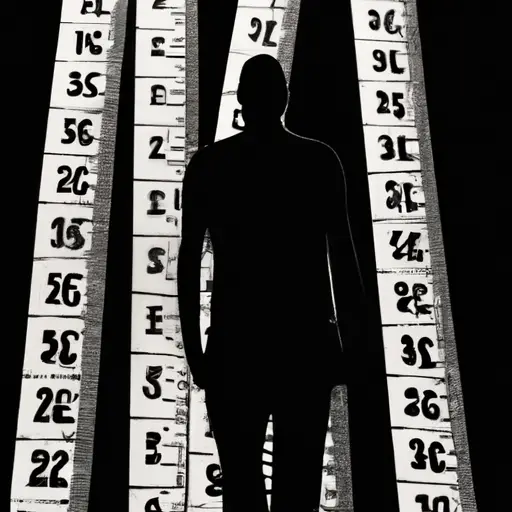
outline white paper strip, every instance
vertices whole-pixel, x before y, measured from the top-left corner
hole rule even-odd
[[[46,135],[37,219],[29,310],[11,493],[11,511],[48,512],[64,512],[69,510],[71,481],[74,465],[74,453],[80,399],[84,321],[88,302],[87,291],[88,261],[90,257],[95,186],[97,177],[98,140],[101,129],[108,51],[112,44],[109,35],[112,11],[117,0],[63,0]]]
[[[130,387],[130,423],[129,512],[143,512],[148,510],[185,511],[187,490],[187,462],[189,407],[189,377],[183,349],[177,303],[176,264],[181,228],[181,187],[185,166],[185,1],[173,0],[137,1],[136,21],[133,222],[131,378]]]
[[[371,202],[381,316],[382,320],[392,433],[400,512],[418,512],[426,510],[461,510],[456,469],[457,459],[452,438],[443,346],[438,338],[442,329],[434,295],[429,238],[425,214],[425,201],[421,177],[420,146],[413,101],[414,87],[410,78],[405,3],[400,1],[352,0],[352,9],[364,131],[364,136]]]

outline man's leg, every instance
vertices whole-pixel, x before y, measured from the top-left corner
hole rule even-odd
[[[319,510],[322,476],[324,448],[328,426],[331,386],[320,384],[309,386],[310,382],[303,382],[295,386],[291,382],[286,390],[279,389],[272,412],[273,416],[273,464],[271,512],[311,512]]]
[[[217,445],[222,473],[223,512],[268,512],[265,484],[262,468],[262,454],[269,413],[268,399],[261,393],[244,388],[244,382],[235,381],[230,387],[226,386],[221,389],[211,389],[206,391],[206,403],[212,431]]]

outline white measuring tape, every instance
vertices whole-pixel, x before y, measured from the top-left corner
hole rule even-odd
[[[206,416],[203,393],[190,387],[180,333],[176,293],[176,261],[180,235],[181,183],[185,170],[185,0],[140,0],[137,6],[134,153],[134,212],[130,434],[130,512],[159,512],[200,508],[221,508],[218,459]],[[447,395],[441,321],[434,297],[429,245],[414,106],[404,1],[352,0],[352,5],[377,264],[392,430],[400,511],[461,511],[457,465]],[[87,300],[87,269],[91,240],[99,130],[101,126],[111,15],[116,0],[63,0],[39,202],[32,284],[11,496],[12,511],[43,512],[68,510],[80,390],[82,341]],[[277,57],[286,8],[295,1],[239,0],[215,139],[232,136],[237,84],[243,63],[255,54],[268,53]],[[213,273],[210,249],[205,245],[202,279],[202,333],[208,325],[210,285]],[[331,457],[326,453],[321,507],[334,510],[338,504]],[[272,451],[270,429],[266,460]]]
[[[437,333],[443,329],[434,298],[432,269],[421,172],[419,136],[416,127],[415,113],[408,46],[408,21],[405,2],[352,0],[352,9],[372,214],[391,421],[400,512],[452,512],[461,510],[457,472],[457,459],[454,448],[447,393],[444,352]]]
[[[70,488],[75,466],[74,457],[82,374],[82,346],[88,300],[88,272],[93,228],[92,224],[99,151],[99,140],[105,96],[107,63],[112,41],[110,33],[116,0],[63,0],[40,187],[31,289],[11,493],[11,510],[29,512],[67,511],[70,503]]]
[[[188,374],[181,340],[177,301],[176,266],[181,228],[181,184],[185,169],[185,0],[138,0],[136,14],[133,219],[132,324],[131,349],[129,512],[185,510],[188,413]]]

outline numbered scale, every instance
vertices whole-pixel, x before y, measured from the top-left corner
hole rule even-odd
[[[438,337],[441,321],[436,309],[422,181],[418,135],[412,98],[414,84],[411,80],[406,5],[403,1],[379,1],[352,0],[352,11],[372,212],[390,411],[400,512],[461,512],[461,505],[458,486],[457,469],[447,396],[444,353]]]
[[[133,218],[132,311],[130,406],[129,512],[161,512],[185,510],[189,408],[189,379],[181,337],[178,311],[176,275],[181,228],[181,189],[185,168],[185,0],[136,0],[136,17]]]
[[[31,290],[11,494],[11,511],[52,512],[68,510],[80,397],[84,319],[87,307],[88,265],[90,257],[92,226],[102,112],[104,104],[108,52],[112,44],[110,37],[111,16],[117,0],[63,0],[59,34],[51,96],[39,199]]]
[[[184,355],[178,313],[176,271],[181,229],[181,191],[189,134],[185,135],[186,73],[185,50],[186,0],[138,0],[136,15],[132,317],[130,407],[129,512],[163,512],[222,508],[222,478],[202,392],[192,385]],[[445,359],[441,340],[441,321],[434,292],[424,195],[408,48],[406,2],[398,0],[351,0],[371,203],[397,483],[401,512],[461,512],[455,450],[447,394]],[[113,10],[117,0],[63,0],[41,181],[29,312],[11,495],[11,512],[61,512],[69,510],[82,371],[82,350],[99,146]],[[301,4],[299,0],[239,0],[222,94],[216,136],[218,141],[244,128],[235,94],[242,65],[251,57],[264,52],[279,58],[279,47],[295,39],[296,17],[286,17]],[[341,510],[334,473],[332,438],[330,431],[326,441],[321,509]],[[201,328],[205,347],[213,273],[212,249],[207,237],[203,249],[201,293]],[[272,472],[272,425],[270,421],[262,464],[270,491]],[[289,70],[291,55],[287,55],[282,67]]]

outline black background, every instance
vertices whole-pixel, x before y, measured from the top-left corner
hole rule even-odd
[[[418,0],[431,133],[466,411],[476,496],[480,512],[495,511],[494,483],[496,439],[489,444],[500,409],[492,409],[496,392],[492,379],[495,349],[502,344],[504,324],[499,295],[506,274],[498,223],[504,216],[504,187],[499,185],[505,170],[498,161],[500,124],[499,89],[504,71],[492,12],[471,11],[465,2],[436,2]],[[290,88],[291,96],[286,125],[297,133],[325,141],[337,150],[344,165],[348,181],[350,214],[367,289],[373,297],[370,314],[377,320],[368,344],[368,389],[355,395],[351,406],[353,451],[353,472],[356,512],[374,510],[397,511],[384,372],[382,341],[380,332],[367,181],[349,0],[325,0],[320,8],[317,0],[303,0]],[[8,229],[3,242],[5,317],[3,342],[5,358],[3,422],[4,461],[11,475],[24,348],[41,168],[60,14],[59,1],[15,5],[15,23],[8,23],[3,34],[13,43],[3,48],[7,58],[2,86],[6,88],[7,116],[3,116],[3,150],[4,224]],[[128,511],[128,447],[132,206],[134,29],[128,30],[122,81],[112,210],[97,426],[90,512]],[[200,2],[200,144],[212,143],[236,1]],[[128,27],[134,27],[135,9],[133,3],[128,14]]]

